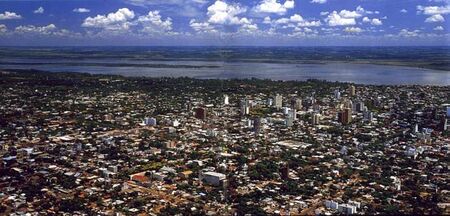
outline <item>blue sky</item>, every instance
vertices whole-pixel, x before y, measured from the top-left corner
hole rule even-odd
[[[216,0],[0,0],[0,45],[53,45],[57,46],[72,45],[244,45],[267,46],[316,46],[337,45],[341,46],[364,45],[370,46],[385,45],[450,45],[449,22],[450,0],[252,0],[246,1]]]

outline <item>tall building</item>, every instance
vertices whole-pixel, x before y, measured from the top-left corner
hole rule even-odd
[[[275,99],[275,106],[278,110],[279,109],[282,107],[282,96],[278,94],[276,95],[274,101]]]
[[[295,109],[300,110],[303,108],[302,101],[302,99],[298,98],[296,98],[295,101]]]
[[[363,112],[364,121],[365,120],[369,122],[372,122],[373,120],[373,113],[370,111],[367,111]]]
[[[297,121],[297,111],[294,109],[289,109],[287,115],[295,121],[296,119]]]
[[[197,119],[201,119],[202,120],[206,119],[207,114],[207,110],[204,108],[198,107],[200,108],[196,108],[195,111],[195,116]]]
[[[341,94],[339,90],[340,89],[336,89],[334,92],[334,97],[338,100],[341,98]]]
[[[312,123],[313,125],[317,125],[320,124],[320,114],[316,113],[315,112],[312,116]]]
[[[289,166],[286,162],[285,165],[284,163],[280,169],[280,173],[281,179],[286,180],[290,179],[289,178]]]
[[[351,85],[348,90],[349,91],[349,95],[351,96],[355,96],[356,94],[356,89],[354,85]]]
[[[355,109],[357,112],[361,112],[365,111],[365,107],[364,102],[357,102],[355,105]]]
[[[250,113],[250,104],[248,100],[246,99],[242,99],[240,103],[240,113],[242,116],[247,115]]]
[[[346,124],[350,124],[352,121],[352,110],[349,108],[345,108],[344,110],[338,113],[338,121],[343,124],[346,125]]]
[[[228,95],[224,95],[224,105],[229,105],[229,96]]]
[[[253,124],[253,130],[257,133],[261,132],[262,124],[261,118],[259,117],[258,117],[254,119]]]

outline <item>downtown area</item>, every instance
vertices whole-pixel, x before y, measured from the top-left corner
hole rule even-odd
[[[449,163],[450,131],[450,86],[406,85],[365,85],[314,80],[302,81],[278,81],[255,79],[234,79],[150,78],[18,70],[1,70],[0,76],[0,215],[296,215],[405,214],[450,215]]]

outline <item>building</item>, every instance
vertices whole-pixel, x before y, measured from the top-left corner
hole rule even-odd
[[[302,100],[298,98],[292,98],[290,102],[290,107],[291,109],[300,110],[302,109]]]
[[[365,111],[364,113],[363,111],[363,116],[365,121],[372,122],[373,120],[373,113],[370,111]]]
[[[294,109],[289,109],[287,113],[287,115],[295,121],[296,119],[297,121],[297,111]]]
[[[282,108],[282,101],[283,99],[281,95],[277,94],[274,99],[275,103],[275,108],[280,109]]]
[[[228,95],[224,95],[224,105],[229,105],[229,96]]]
[[[334,95],[335,99],[340,100],[341,96],[341,94],[339,90],[337,88],[334,92]]]
[[[357,210],[356,212],[356,206],[355,206],[348,204],[341,204],[338,206],[338,210],[340,213],[349,214],[356,214]]]
[[[196,108],[195,111],[195,118],[203,120],[206,119],[207,114],[207,110],[203,108],[199,107],[200,108]]]
[[[262,125],[262,121],[260,117],[258,117],[254,119],[253,124],[253,128],[254,132],[258,133],[261,132]]]
[[[242,99],[240,103],[240,113],[242,116],[247,115],[250,113],[250,104],[248,100],[246,99]]]
[[[222,181],[226,179],[226,175],[221,173],[213,172],[205,172],[200,174],[200,180],[208,184],[216,186],[220,186],[222,182]]]
[[[157,122],[155,118],[150,118],[146,117],[148,118],[144,118],[143,123],[144,125],[149,126],[156,126],[157,124]]]
[[[359,112],[363,112],[367,109],[366,108],[364,104],[364,102],[357,102],[355,105],[355,111]]]
[[[346,125],[346,124],[350,124],[352,121],[352,110],[348,108],[345,108],[344,110],[338,113],[338,121],[343,124]]]
[[[320,114],[316,113],[315,112],[312,116],[312,124],[315,125],[319,125],[320,123]]]
[[[286,162],[280,169],[280,173],[281,179],[286,180],[290,179],[289,178],[289,166]]]
[[[354,85],[351,85],[348,90],[349,91],[349,95],[353,97],[354,96],[356,95],[356,89]]]
[[[326,208],[334,209],[338,209],[339,205],[338,202],[333,201],[329,200],[326,200],[325,203]]]

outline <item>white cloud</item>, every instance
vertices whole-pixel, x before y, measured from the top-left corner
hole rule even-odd
[[[345,32],[350,33],[361,33],[363,30],[361,28],[357,27],[346,27],[344,30]]]
[[[302,16],[298,14],[294,14],[288,18],[284,17],[279,19],[273,20],[272,21],[270,17],[265,17],[263,23],[266,24],[272,24],[273,26],[284,25],[283,28],[305,27],[316,27],[321,25],[321,21],[314,21],[316,20],[309,21],[305,20]]]
[[[327,0],[311,0],[310,2],[312,3],[323,4],[327,2]]]
[[[52,33],[57,30],[57,28],[54,24],[50,24],[46,26],[40,26],[28,25],[24,26],[22,25],[15,28],[15,32],[18,33],[35,33],[47,35]]]
[[[381,20],[377,18],[371,19],[367,17],[364,17],[362,21],[365,23],[370,23],[372,25],[378,26],[383,24]]]
[[[170,31],[172,30],[172,20],[169,16],[166,20],[162,20],[162,18],[159,11],[149,11],[147,15],[138,17],[137,22],[143,26],[143,28],[141,31],[149,33],[158,33]]]
[[[399,33],[398,36],[405,37],[417,37],[419,35],[420,31],[421,30],[418,30],[410,31],[406,29],[402,29]]]
[[[159,7],[161,11],[170,13],[171,14],[176,14],[180,16],[193,17],[199,17],[201,13],[200,8],[204,5],[210,1],[208,0],[122,0],[126,3],[137,6],[149,8]]]
[[[333,12],[329,14],[327,18],[325,18],[325,20],[328,24],[330,26],[338,26],[355,25],[356,23],[356,22],[355,18],[347,18],[340,15],[342,14],[335,12],[337,11],[333,11]]]
[[[444,28],[442,26],[438,26],[436,27],[432,30],[439,31],[444,31]]]
[[[425,22],[430,23],[439,22],[443,22],[445,21],[444,17],[440,14],[436,14],[434,15],[433,15],[429,17],[425,20]]]
[[[160,5],[164,4],[169,5],[178,5],[193,4],[197,4],[202,5],[208,2],[208,0],[123,0],[127,3],[130,4],[137,6],[145,6]]]
[[[320,12],[321,17],[322,16],[325,16],[329,14],[329,12],[323,11],[325,12]]]
[[[129,8],[121,8],[114,13],[110,13],[107,15],[98,15],[94,17],[90,17],[86,18],[82,24],[82,27],[97,28],[99,28],[107,30],[127,30],[133,24],[130,22],[135,16],[135,15],[133,11],[128,9]]]
[[[371,24],[374,25],[378,26],[383,24],[381,20],[376,18],[374,18],[373,20],[372,18]]]
[[[420,5],[418,6],[417,7],[418,13],[423,13],[424,15],[428,15],[445,14],[450,14],[450,5],[442,6],[429,6],[425,7]]]
[[[207,10],[208,10],[207,14],[209,18],[208,22],[215,24],[236,25],[241,24],[241,19],[238,18],[237,15],[246,12],[246,8],[241,6],[237,4],[228,4],[224,1],[218,0],[213,5],[209,6]]]
[[[359,11],[355,11],[341,10],[339,13],[340,16],[344,18],[358,18],[362,16],[362,15]]]
[[[283,5],[277,0],[262,0],[253,10],[257,13],[273,13],[282,15],[286,13],[288,9],[290,9],[294,8],[295,4],[294,0],[286,0]]]
[[[73,12],[80,13],[86,13],[90,12],[90,9],[84,8],[77,8],[73,9]]]
[[[45,10],[44,9],[42,6],[33,11],[33,13],[38,14],[43,14]]]
[[[405,13],[409,12],[405,9],[400,10],[401,13]]]
[[[191,19],[189,23],[191,28],[192,28],[197,32],[205,32],[203,33],[212,32],[217,32],[214,27],[215,26],[210,25],[210,23],[206,22],[198,22],[194,19]]]
[[[0,33],[6,33],[8,30],[6,25],[2,24],[0,24]]]
[[[0,13],[0,20],[4,20],[17,19],[21,19],[22,17],[21,15],[17,14],[14,12],[5,11],[4,13]]]

